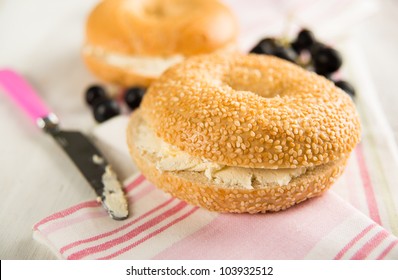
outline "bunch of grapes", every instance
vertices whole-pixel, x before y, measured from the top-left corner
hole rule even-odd
[[[334,82],[336,86],[342,89],[354,99],[355,93],[355,89],[349,82],[342,80],[334,80],[333,75],[342,65],[343,62],[341,54],[335,49],[321,42],[317,41],[313,33],[307,29],[302,29],[298,34],[296,38],[291,42],[285,39],[271,38],[265,38],[259,41],[255,47],[249,52],[251,53],[272,55],[289,61],[297,64],[308,70],[313,71],[320,75],[322,75]]]
[[[97,85],[93,85],[86,89],[85,98],[86,102],[92,109],[95,120],[100,123],[120,114],[121,110],[119,103],[115,100],[109,97],[104,87]],[[123,93],[123,99],[129,109],[132,110],[138,108],[144,95],[146,91],[146,88],[138,87],[132,87],[126,89]]]

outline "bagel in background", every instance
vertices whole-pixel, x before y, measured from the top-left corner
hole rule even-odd
[[[89,70],[104,81],[123,86],[147,86],[169,67],[193,55],[210,53],[220,51],[234,49],[238,31],[237,20],[230,9],[217,0],[102,0],[93,10],[87,19],[85,37],[85,44],[82,51],[84,60]]]
[[[213,211],[241,213],[247,212],[252,213],[283,210],[307,199],[321,194],[330,187],[342,173],[350,153],[360,140],[360,122],[355,106],[349,96],[328,80],[291,63],[271,56],[234,54],[212,54],[193,57],[171,68],[150,86],[139,109],[133,113],[127,131],[127,141],[132,157],[143,174],[158,187],[187,202]]]

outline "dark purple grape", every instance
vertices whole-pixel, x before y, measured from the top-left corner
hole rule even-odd
[[[139,106],[146,91],[146,88],[138,87],[133,87],[126,90],[124,96],[124,100],[128,107],[133,110],[139,107]]]
[[[295,58],[296,60],[296,57],[294,53],[291,49],[287,48],[285,48],[281,47],[276,50],[275,51],[272,55],[276,56],[283,59],[287,60],[291,62],[296,63]]]
[[[305,50],[309,50],[311,47],[316,41],[314,34],[309,30],[307,29],[302,29],[298,34],[297,38],[296,39],[292,44],[292,48],[299,54],[301,51]]]
[[[272,38],[265,38],[260,41],[250,52],[250,53],[263,54],[276,56],[283,59],[287,60],[291,62],[295,62],[295,57],[296,59],[294,52],[289,48],[287,48],[283,46],[274,39]]]
[[[309,49],[311,56],[315,56],[318,51],[322,49],[327,47],[326,45],[320,42],[317,41],[313,43]]]
[[[93,106],[100,101],[107,99],[106,91],[105,90],[102,86],[98,85],[93,85],[88,88],[87,89],[85,93],[85,99],[86,103],[90,106]]]
[[[105,121],[115,116],[120,114],[120,108],[118,104],[115,100],[111,100],[107,99],[109,100],[104,100],[99,102],[94,105],[93,112],[95,120],[100,123]]]
[[[355,91],[354,87],[348,82],[343,80],[339,80],[334,82],[336,86],[340,88],[346,92],[346,93],[352,97],[355,97],[356,92]]]
[[[342,58],[339,52],[336,50],[332,48],[324,46],[319,46],[315,51],[314,49],[312,56],[312,60],[314,67],[316,73],[323,75],[327,75],[332,73],[336,71],[341,67],[342,63]]]
[[[275,39],[271,38],[264,38],[249,52],[251,53],[262,54],[266,54],[270,55],[274,53],[277,48],[279,47]]]

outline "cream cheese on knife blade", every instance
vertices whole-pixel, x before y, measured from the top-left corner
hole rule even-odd
[[[110,165],[105,166],[105,172],[102,176],[102,182],[104,186],[102,196],[99,196],[97,200],[103,204],[105,208],[109,211],[111,216],[116,219],[125,219],[128,215],[128,207],[127,200],[123,191],[123,188],[117,177],[116,173],[113,171]],[[97,155],[93,155],[92,159],[94,163],[100,165],[104,164],[104,159]]]

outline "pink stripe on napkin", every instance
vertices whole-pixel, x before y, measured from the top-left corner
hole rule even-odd
[[[380,217],[376,199],[375,196],[374,191],[367,166],[364,158],[363,151],[362,143],[361,142],[355,150],[358,162],[358,165],[360,169],[361,177],[363,181],[363,186],[366,197],[367,202],[369,209],[369,214],[370,216],[376,223],[381,224],[381,219]]]
[[[379,232],[374,236],[362,247],[358,251],[351,259],[357,260],[364,259],[381,243],[384,239],[388,237],[389,233],[384,230],[380,232]]]
[[[388,247],[384,249],[384,251],[375,259],[379,260],[384,259],[390,252],[398,243],[398,240],[395,240],[391,242]]]
[[[145,223],[133,229],[124,235],[113,240],[98,244],[72,254],[72,255],[68,256],[68,259],[80,259],[90,254],[97,253],[105,250],[116,245],[123,243],[127,241],[133,237],[143,232],[144,232],[165,219],[170,216],[181,210],[182,208],[186,207],[186,203],[181,202],[171,209],[159,215]]]
[[[37,230],[39,226],[60,218],[67,216],[74,213],[83,208],[99,207],[98,206],[98,202],[96,201],[88,201],[76,205],[64,210],[65,211],[58,212],[42,220],[38,223],[34,225],[34,230]]]
[[[121,226],[111,231],[85,239],[79,240],[61,248],[59,252],[64,253],[65,251],[74,247],[81,244],[100,240],[102,238],[109,236],[118,232],[136,223],[162,208],[169,204],[169,203],[173,201],[173,198],[170,198],[170,199],[163,203],[155,207],[149,211],[128,223]]]
[[[341,259],[346,252],[351,248],[352,248],[355,243],[356,243],[361,239],[372,229],[377,225],[375,224],[370,224],[370,225],[360,232],[346,245],[342,248],[335,257],[334,259],[336,260]]]
[[[100,258],[101,259],[111,259],[121,254],[126,252],[131,249],[148,240],[154,236],[161,233],[162,232],[182,220],[186,218],[198,210],[198,208],[194,208],[189,211],[189,212],[178,218],[174,220],[166,225],[142,238],[136,242],[135,242],[119,251],[110,255]]]

